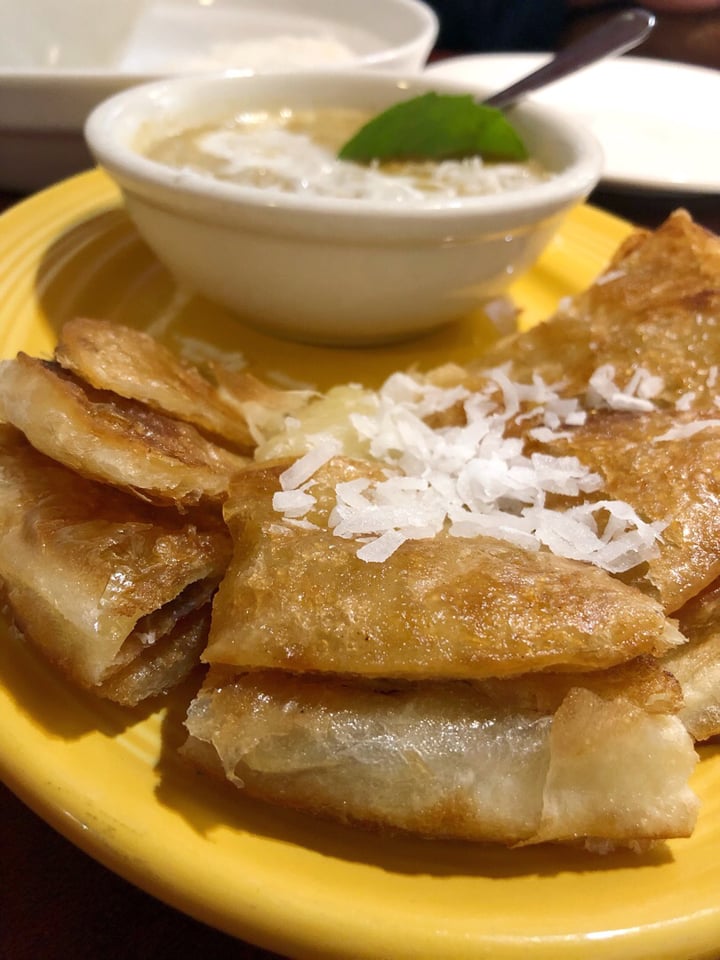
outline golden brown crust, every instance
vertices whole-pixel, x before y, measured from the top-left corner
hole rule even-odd
[[[574,455],[592,471],[600,474],[604,481],[601,489],[584,497],[584,501],[609,499],[625,501],[633,506],[642,519],[666,524],[658,545],[658,555],[624,578],[657,598],[667,612],[672,612],[720,575],[720,452],[720,410],[703,412],[660,411],[645,413],[599,411],[590,416],[585,425],[568,430],[571,436],[535,447],[556,456]],[[548,505],[570,503],[557,497],[549,497]],[[705,425],[695,433],[683,434],[695,424]]]
[[[621,246],[601,276],[589,289],[565,302],[554,317],[525,332],[506,338],[492,347],[467,371],[470,386],[489,367],[510,362],[514,378],[527,382],[537,372],[549,383],[563,382],[562,392],[567,396],[583,396],[590,378],[597,368],[610,363],[616,370],[616,382],[626,384],[639,365],[664,380],[664,388],[655,400],[664,405],[673,405],[680,397],[692,393],[695,408],[712,406],[715,393],[713,368],[720,364],[720,327],[716,321],[720,311],[720,239],[692,221],[685,211],[676,211],[655,232],[638,231]]]
[[[226,531],[218,525],[201,528],[170,510],[159,510],[109,487],[86,480],[34,450],[17,430],[5,425],[0,428],[0,572],[14,619],[30,641],[74,681],[92,689],[120,670],[153,660],[157,642],[174,632],[181,647],[194,635],[193,656],[204,638],[193,619],[203,607],[208,620],[210,596],[225,570],[229,549]],[[158,680],[144,687],[139,678],[135,693],[157,688]],[[169,683],[176,675],[176,666],[166,676]],[[185,625],[189,636],[180,637]]]
[[[508,676],[549,669],[600,669],[646,653],[659,653],[681,640],[656,603],[597,568],[540,551],[535,553],[489,537],[465,539],[441,534],[429,540],[408,541],[383,563],[367,563],[357,557],[358,543],[336,537],[325,525],[335,483],[373,468],[337,458],[317,473],[313,491],[319,505],[309,517],[322,523],[316,530],[286,526],[272,508],[272,496],[282,464],[247,471],[236,480],[224,514],[235,541],[234,558],[215,601],[213,624],[205,660],[248,668],[278,667],[289,670],[416,678]]]
[[[17,359],[0,363],[0,418],[18,427],[38,450],[84,476],[117,486],[155,502],[189,507],[204,503],[220,503],[226,495],[231,477],[245,466],[248,461],[206,440],[192,425],[164,416],[137,402],[107,391],[95,391],[54,364],[19,354]]]
[[[257,405],[283,413],[295,409],[306,400],[302,393],[272,388],[245,371],[232,371],[213,361],[206,363],[207,376],[200,368],[184,361],[153,337],[144,332],[107,321],[78,317],[63,324],[54,358],[65,368],[96,389],[113,392],[119,396],[145,404],[151,409],[193,425],[215,442],[248,454],[255,448],[256,442],[247,420],[247,413]]]
[[[182,361],[171,351],[147,333],[101,320],[77,318],[64,323],[54,357],[66,369],[97,389],[112,391],[122,397],[144,403],[152,409],[193,424],[207,434],[248,454],[255,445],[249,430],[237,408],[226,403],[216,387],[203,376],[199,369]]]

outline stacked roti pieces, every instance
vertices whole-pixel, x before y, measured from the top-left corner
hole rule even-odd
[[[694,764],[693,738],[717,732],[715,582],[720,574],[720,429],[715,386],[720,364],[720,243],[680,212],[655,232],[634,234],[588,291],[562,304],[557,315],[539,327],[504,340],[470,368],[443,367],[424,377],[393,376],[377,394],[357,389],[356,399],[330,394],[311,403],[288,434],[258,448],[255,466],[235,478],[223,510],[234,544],[233,559],[215,600],[210,640],[203,657],[211,670],[188,715],[188,753],[258,797],[348,821],[445,837],[523,844],[551,840],[618,844],[688,834],[697,808],[686,782]],[[327,424],[297,448],[303,425]]]
[[[693,742],[720,732],[720,511],[720,392],[720,243],[679,211],[654,233],[634,233],[591,288],[564,303],[547,323],[501,341],[470,367],[445,366],[424,375],[397,373],[376,392],[349,384],[315,397],[276,390],[215,364],[191,368],[146,335],[94,320],[67,324],[52,362],[21,356],[0,366],[0,572],[14,621],[33,643],[81,685],[129,704],[166,688],[201,660],[208,672],[188,711],[186,756],[255,797],[353,824],[447,838],[505,843],[580,842],[597,849],[690,835],[699,806],[688,782],[697,758]]]
[[[220,510],[232,476],[247,466],[251,439],[241,405],[258,391],[251,382],[236,391],[215,385],[145,334],[97,321],[78,320],[66,325],[54,359],[46,362],[22,355],[0,364],[0,494],[0,575],[11,616],[25,637],[79,685],[124,704],[133,704],[168,689],[195,667],[208,635],[212,597],[229,560],[230,543]],[[129,375],[131,355],[140,375]],[[221,443],[216,439],[220,432],[230,435]]]
[[[214,665],[187,721],[193,739],[212,744],[229,777],[256,795],[351,821],[412,830],[427,835],[518,843],[591,837],[620,841],[684,835],[692,828],[696,803],[686,784],[695,761],[691,740],[676,714],[681,701],[678,683],[651,658],[683,641],[656,602],[598,568],[489,537],[462,538],[445,535],[407,541],[382,563],[368,563],[357,556],[357,543],[333,537],[325,516],[335,484],[355,480],[359,466],[335,458],[316,475],[316,504],[304,527],[279,524],[269,493],[279,466],[242,475],[227,504],[227,516],[236,544],[236,555],[217,596],[206,659]]]

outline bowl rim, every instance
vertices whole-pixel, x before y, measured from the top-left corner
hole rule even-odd
[[[529,118],[543,122],[573,145],[576,153],[573,163],[547,180],[497,194],[461,198],[440,204],[390,205],[385,201],[302,195],[266,188],[256,188],[219,180],[205,175],[176,169],[147,158],[131,147],[117,132],[118,120],[133,116],[133,111],[165,96],[215,86],[222,88],[286,84],[289,91],[330,83],[344,83],[367,90],[391,88],[421,92],[432,90],[450,93],[482,93],[481,88],[470,88],[462,82],[423,74],[338,69],[250,75],[235,71],[163,79],[126,89],[103,100],[89,114],[84,125],[85,142],[98,162],[121,186],[147,196],[184,197],[188,201],[255,209],[280,208],[284,211],[332,217],[352,215],[355,219],[385,218],[399,220],[477,218],[478,214],[525,213],[529,218],[535,210],[585,197],[600,180],[604,155],[597,137],[584,125],[545,105],[526,99],[513,108]],[[136,130],[143,120],[138,118]]]

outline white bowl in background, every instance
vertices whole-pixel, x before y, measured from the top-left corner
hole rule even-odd
[[[250,73],[335,66],[405,72],[422,69],[438,33],[437,17],[421,0],[116,0],[26,0],[4,4],[0,37],[0,189],[28,192],[92,165],[81,133],[88,111],[108,96],[131,85],[166,76],[227,68]]]
[[[501,194],[465,197],[442,206],[406,206],[384,202],[290,193],[234,184],[148,160],[137,146],[155,129],[159,134],[218,120],[237,112],[289,108],[356,107],[376,113],[393,103],[430,90],[451,93],[466,92],[458,83],[416,75],[403,77],[365,71],[242,77],[222,76],[176,79],[138,87],[114,96],[92,112],[85,133],[94,156],[121,187],[128,211],[148,244],[183,284],[230,308],[245,321],[282,337],[336,344],[369,344],[411,336],[461,317],[499,293],[534,263],[570,208],[585,198],[599,179],[603,158],[596,139],[577,123],[536,104],[519,104],[511,117],[524,138],[532,156],[554,174],[549,179]]]

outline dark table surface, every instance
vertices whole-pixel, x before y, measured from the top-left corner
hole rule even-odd
[[[0,785],[0,959],[7,960],[132,960],[136,958],[234,958],[238,960],[270,960],[276,955],[236,940],[191,919],[138,890],[89,858],[40,820],[8,790]],[[590,199],[591,203],[638,225],[654,228],[673,210],[681,206],[687,209],[699,223],[720,234],[720,196],[659,195],[644,193],[621,193],[600,189]],[[0,211],[23,198],[0,194]]]

